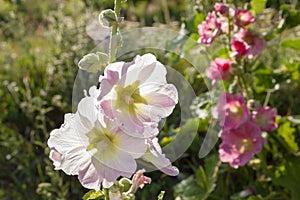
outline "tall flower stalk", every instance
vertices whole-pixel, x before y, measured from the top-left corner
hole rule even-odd
[[[117,46],[118,45],[114,44],[113,39],[116,38],[117,34],[121,34],[119,32],[119,17],[122,4],[122,1],[124,0],[115,0],[114,3],[114,11],[116,16],[116,20],[112,25],[110,33],[109,51],[109,62],[111,63],[115,61],[116,60]]]

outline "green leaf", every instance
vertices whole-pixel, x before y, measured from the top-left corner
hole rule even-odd
[[[299,10],[295,9],[295,8],[288,4],[284,4],[280,6],[281,14],[283,16],[280,16],[284,19],[284,23],[282,27],[280,28],[283,30],[297,26],[300,24],[300,14]]]
[[[99,200],[105,196],[103,192],[101,190],[96,192],[95,190],[91,190],[85,194],[82,199],[85,200]]]
[[[78,65],[80,69],[85,70],[89,72],[95,73],[99,71],[100,69],[108,64],[108,55],[100,52],[96,52],[98,53],[90,53],[86,55],[79,61]]]
[[[263,11],[266,5],[267,0],[252,0],[251,3],[251,9],[255,14],[256,15]]]
[[[291,127],[291,123],[289,122],[285,122],[285,123],[280,125],[277,131],[279,135],[280,136],[281,136],[293,152],[297,152],[299,149],[297,143],[295,141],[295,137],[294,133],[296,130],[295,128]]]
[[[181,200],[198,200],[202,199],[203,195],[202,195],[205,191],[202,190],[197,183],[193,175],[183,180],[178,184],[174,187],[174,188],[176,199]]]
[[[184,45],[182,49],[185,53],[187,51],[194,47],[197,43],[198,37],[199,39],[199,34],[192,33]]]
[[[286,40],[281,43],[282,48],[283,47],[286,47],[294,49],[300,51],[300,41],[299,39],[297,40]]]
[[[280,167],[279,171],[280,175],[279,178],[275,178],[274,182],[279,185],[283,186],[287,188],[291,191],[291,196],[292,196],[291,200],[299,200],[300,198],[299,182],[300,166],[300,157],[290,157],[288,158],[287,158],[286,162],[283,168],[281,167]]]
[[[201,24],[204,19],[204,15],[201,13],[196,13],[193,17],[188,20],[185,21],[186,28],[189,32],[194,33],[198,33],[198,25]]]
[[[219,167],[219,163],[218,165],[219,160],[217,155],[213,155],[210,157],[206,158],[204,167],[202,166],[195,170],[195,176],[191,176],[186,179],[185,179],[175,186],[174,188],[176,199],[181,200],[204,200],[208,198],[211,193],[212,192],[213,192],[216,186],[217,174]]]

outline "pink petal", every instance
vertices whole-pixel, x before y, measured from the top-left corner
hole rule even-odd
[[[103,177],[101,173],[99,173],[99,169],[98,171],[99,165],[96,165],[90,161],[91,162],[86,163],[82,169],[79,172],[78,178],[81,184],[86,188],[90,189],[94,189],[97,191],[101,190],[100,189],[101,183],[103,181]]]

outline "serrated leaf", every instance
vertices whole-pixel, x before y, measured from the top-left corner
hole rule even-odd
[[[258,14],[263,11],[266,5],[267,1],[268,0],[252,0],[251,3],[251,10],[256,14]]]
[[[282,47],[286,47],[294,49],[300,51],[300,40],[286,40],[282,42],[281,45]]]
[[[280,136],[281,136],[293,152],[297,152],[299,149],[297,143],[295,141],[295,137],[294,133],[296,130],[295,128],[291,127],[291,126],[290,122],[285,122],[285,123],[280,125],[277,131],[279,135]]]
[[[98,200],[104,197],[105,196],[103,192],[101,190],[96,192],[95,190],[91,190],[85,194],[82,199],[85,200]]]
[[[95,73],[99,71],[100,69],[108,64],[108,55],[100,52],[96,52],[98,53],[90,53],[86,55],[79,61],[78,65],[80,69],[90,72]]]

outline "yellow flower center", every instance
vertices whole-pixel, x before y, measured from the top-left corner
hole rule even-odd
[[[115,91],[116,89],[117,96],[116,107],[122,110],[123,111],[129,111],[131,115],[132,114],[135,114],[135,110],[136,108],[135,104],[138,103],[140,103],[147,104],[147,103],[146,99],[141,96],[140,93],[138,86],[140,85],[140,81],[136,81],[130,85],[126,86],[127,87],[116,86]]]
[[[239,103],[236,102],[234,103],[233,104],[229,106],[229,111],[233,114],[234,118],[235,118],[239,119],[243,117],[244,113],[244,112]]]
[[[252,150],[252,145],[253,147],[252,141],[251,143],[250,139],[243,139],[240,145],[239,151],[242,153],[248,152]]]
[[[102,130],[96,129],[98,128],[93,128],[87,135],[89,139],[89,144],[86,149],[88,151],[89,151],[95,148],[97,149],[97,146],[100,147],[98,145],[101,144],[101,149],[98,149],[99,150],[108,150],[112,151],[114,148],[119,142],[116,136],[110,133],[108,129],[103,128]]]

